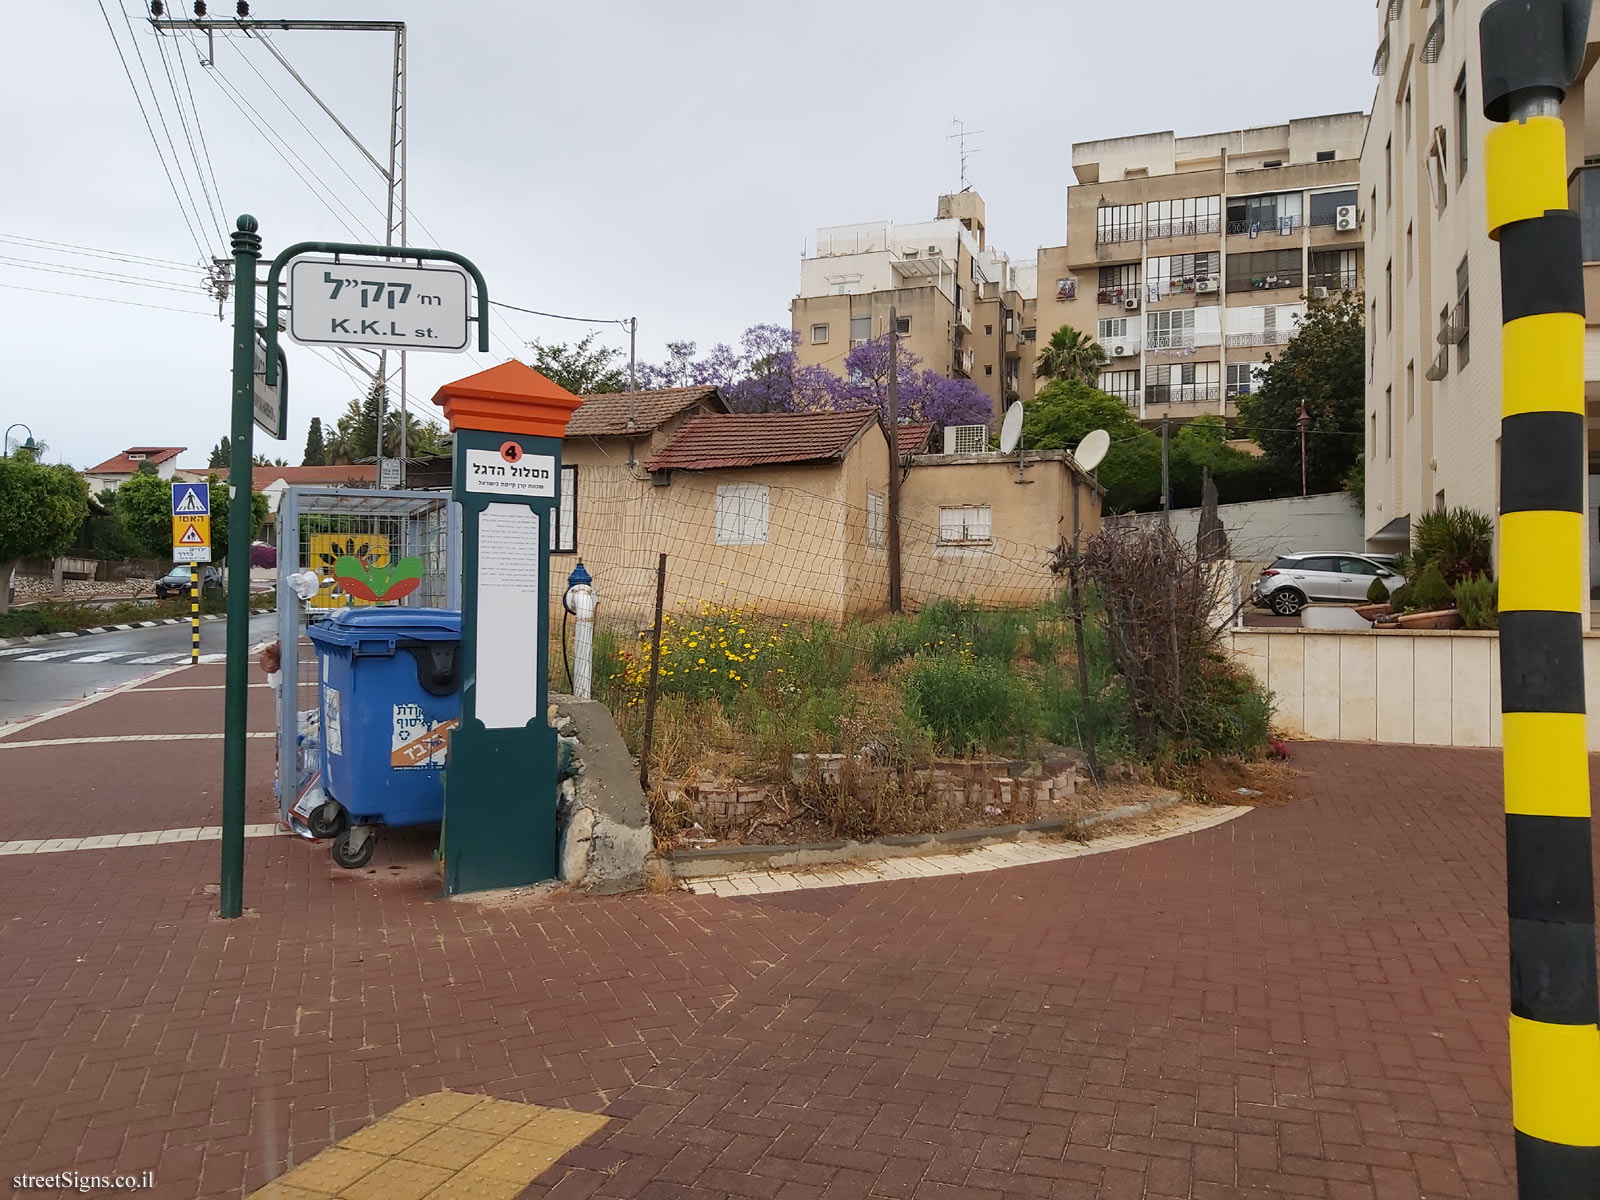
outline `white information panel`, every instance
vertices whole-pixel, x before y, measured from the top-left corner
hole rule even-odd
[[[538,687],[541,668],[540,642],[545,626],[538,609],[541,538],[541,516],[521,503],[491,503],[485,508],[478,521],[478,596],[476,687],[476,716],[488,728],[520,728],[538,715]]]
[[[289,270],[290,307],[288,333],[295,341],[311,344],[338,344],[416,350],[461,351],[469,347],[469,274],[456,264],[422,267],[364,259],[295,259]]]
[[[513,441],[500,450],[465,450],[464,480],[465,490],[469,492],[552,498],[556,495],[556,465],[554,456],[527,454]]]

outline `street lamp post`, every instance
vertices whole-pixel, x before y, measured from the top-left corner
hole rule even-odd
[[[4,434],[0,439],[0,457],[10,457],[10,432],[20,427],[28,432],[28,439],[20,445],[19,449],[36,450],[38,446],[30,427],[23,423],[17,422],[7,427]]]

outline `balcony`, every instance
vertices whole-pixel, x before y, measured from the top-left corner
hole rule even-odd
[[[972,348],[962,349],[955,350],[952,366],[955,372],[963,377],[971,378],[972,372],[975,360],[975,352]]]
[[[1153,280],[1152,284],[1156,289],[1156,299],[1163,299],[1182,294],[1216,294],[1220,289],[1220,276],[1212,273],[1174,278]]]
[[[1161,384],[1147,385],[1145,389],[1145,403],[1149,405],[1217,403],[1222,396],[1222,386],[1216,383],[1195,383],[1191,384]]]
[[[1244,276],[1234,276],[1228,280],[1227,289],[1228,293],[1238,293],[1256,290],[1274,290],[1286,288],[1300,288],[1303,284],[1303,276],[1299,271],[1276,274],[1260,274]]]
[[[1142,292],[1137,284],[1125,286],[1098,289],[1097,294],[1097,302],[1102,305],[1107,305],[1123,307],[1127,299],[1139,300]]]
[[[1121,225],[1113,228],[1097,230],[1096,245],[1110,245],[1131,242],[1137,242],[1142,240],[1142,225],[1136,222],[1131,224]]]
[[[1308,288],[1326,288],[1330,296],[1359,290],[1358,271],[1354,269],[1328,272],[1312,272],[1308,278]]]
[[[1272,235],[1287,236],[1295,234],[1304,224],[1301,216],[1283,216],[1270,221],[1256,220],[1228,220],[1227,225],[1227,233],[1231,235],[1245,235],[1253,237]]]
[[[1226,347],[1231,348],[1286,345],[1293,338],[1295,330],[1291,329],[1276,329],[1239,333],[1226,334]]]
[[[957,321],[959,327],[970,333],[973,331],[973,319],[971,307],[963,304],[958,310]]]
[[[1211,216],[1154,221],[1148,222],[1146,226],[1146,237],[1152,240],[1185,236],[1216,235],[1221,229],[1221,216]]]

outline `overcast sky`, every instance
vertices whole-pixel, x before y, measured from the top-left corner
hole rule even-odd
[[[638,317],[640,357],[660,359],[665,340],[728,341],[753,322],[787,322],[802,251],[818,226],[880,219],[931,220],[937,195],[957,187],[954,117],[970,130],[968,180],[985,196],[990,243],[1021,260],[1063,240],[1071,142],[1162,130],[1194,134],[1369,107],[1377,20],[1371,0],[1302,0],[1251,10],[1223,0],[1098,4],[1021,0],[1001,6],[817,1],[801,6],[684,0],[665,2],[255,0],[253,17],[405,20],[410,47],[410,243],[443,245],[476,261],[495,300],[590,318]],[[0,95],[6,183],[0,203],[0,425],[24,421],[58,459],[86,467],[133,444],[187,445],[182,465],[199,465],[228,425],[229,332],[187,265],[226,251],[206,194],[214,177],[224,229],[246,210],[259,218],[268,256],[294,240],[382,240],[382,181],[259,42],[218,37],[215,68],[201,65],[198,41],[163,38],[164,59],[138,0],[9,5]],[[384,158],[391,44],[379,33],[279,32],[273,42],[378,158]],[[437,385],[521,353],[526,339],[574,340],[587,326],[504,313],[489,356],[411,354],[410,397],[426,413]],[[335,418],[359,385],[312,349],[286,343],[294,367],[289,440],[257,440],[257,451],[299,463],[310,417]],[[284,138],[288,160],[328,190],[315,193],[249,123],[236,101]],[[117,55],[120,44],[173,174],[170,184]],[[163,262],[87,256],[15,239],[66,244]],[[192,128],[186,136],[166,73],[170,71]],[[165,309],[42,294],[72,292]],[[626,348],[620,328],[600,326],[605,340]],[[212,15],[231,15],[233,0],[213,0]],[[114,282],[107,271],[164,287]]]

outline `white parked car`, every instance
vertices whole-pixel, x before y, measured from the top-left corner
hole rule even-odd
[[[1296,552],[1281,556],[1262,572],[1252,590],[1251,601],[1279,615],[1292,616],[1312,600],[1358,604],[1365,603],[1373,578],[1381,579],[1390,593],[1406,582],[1393,556],[1367,553],[1312,551]]]

